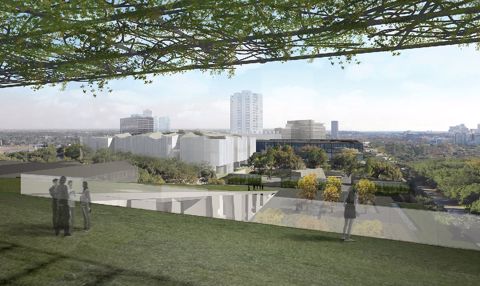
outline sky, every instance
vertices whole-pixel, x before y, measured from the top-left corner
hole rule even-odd
[[[358,56],[360,64],[349,64],[343,70],[337,65],[332,66],[327,59],[318,59],[313,62],[299,61],[250,65],[239,67],[233,77],[226,75],[213,75],[196,71],[175,75],[154,77],[151,85],[130,78],[111,81],[112,93],[99,93],[96,98],[89,94],[83,94],[79,84],[69,84],[65,90],[55,87],[46,87],[38,91],[27,88],[16,88],[0,89],[0,129],[90,129],[119,128],[119,119],[149,108],[155,116],[170,116],[172,129],[229,129],[229,97],[234,93],[243,89],[263,94],[264,128],[284,127],[287,120],[311,119],[324,123],[329,130],[331,120],[339,120],[341,130],[374,131],[447,131],[449,126],[465,123],[469,128],[476,128],[480,121],[480,52],[473,47],[442,47],[405,51],[399,56],[392,56],[390,52]]]

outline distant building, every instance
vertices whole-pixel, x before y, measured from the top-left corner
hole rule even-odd
[[[308,140],[309,139],[326,139],[326,131],[325,127],[322,123],[318,123],[313,120],[295,120],[293,121],[287,121],[287,125],[282,131],[282,139],[296,139],[300,140],[304,139]]]
[[[339,138],[338,134],[339,128],[339,122],[337,121],[331,121],[331,139],[337,139]]]
[[[93,150],[91,151],[96,151],[100,149],[106,149],[110,147],[112,141],[112,137],[100,137],[92,136],[90,137],[80,137],[80,144],[81,144],[88,147]]]
[[[457,145],[477,145],[478,139],[477,141],[476,135],[479,131],[479,129],[473,129],[471,130],[467,128],[464,124],[460,124],[460,125],[450,127],[449,132],[453,139],[453,143]]]
[[[474,145],[480,145],[480,133],[477,133],[472,136],[474,136],[473,141],[474,141]]]
[[[215,168],[216,174],[225,174],[231,172],[242,163],[246,163],[251,154],[255,153],[255,139],[241,136],[234,136],[209,133],[204,134],[195,132],[196,133],[188,133],[180,137],[179,144],[179,149],[180,159],[183,161],[193,163],[206,163]]]
[[[161,117],[154,117],[154,132],[170,132],[170,118],[165,116]]]
[[[153,114],[151,110],[147,109],[146,108],[143,112],[143,116],[149,117],[153,117]]]
[[[141,134],[134,136],[128,134],[119,134],[113,137],[113,141],[111,145],[111,149],[116,152],[130,152],[133,154],[159,158],[168,158],[175,157],[175,153],[174,149],[177,144],[179,135],[174,133],[170,134],[155,133]]]
[[[454,141],[454,144],[459,145],[467,145],[468,139],[468,133],[454,133],[453,137]]]
[[[233,94],[230,99],[230,133],[235,134],[245,135],[252,134],[262,134],[263,126],[263,99],[261,94],[255,93],[244,90],[244,91]]]
[[[267,140],[268,139],[282,139],[282,132],[283,128],[277,128],[273,129],[264,129],[262,133],[263,134],[256,134],[253,136],[257,139]]]
[[[132,135],[142,134],[146,133],[150,133],[154,131],[154,120],[152,116],[152,112],[149,110],[145,110],[143,115],[134,114],[129,117],[120,119],[120,133],[129,133]]]
[[[459,124],[461,125],[451,126],[449,129],[449,133],[453,134],[456,133],[468,133],[469,131],[469,129],[464,125],[466,124]]]
[[[315,146],[320,148],[324,150],[330,158],[335,154],[345,148],[357,149],[359,152],[363,153],[363,144],[356,140],[346,140],[348,139],[340,140],[311,139],[310,140],[306,139],[301,140],[297,139],[273,139],[269,140],[256,140],[256,151],[261,152],[265,151],[270,148],[277,146],[283,146],[288,145],[292,147],[297,150],[305,146]]]
[[[127,133],[115,135],[114,137],[104,137],[103,141],[98,138],[82,138],[81,141],[87,146],[93,149],[101,143],[110,142],[109,148],[116,152],[128,152],[139,155],[158,158],[177,158],[190,163],[204,163],[214,168],[217,174],[223,174],[231,172],[242,164],[247,162],[248,158],[256,151],[256,139],[251,136],[245,136],[224,134],[211,132],[204,132],[197,131],[193,132],[179,132],[164,134],[159,132],[155,133],[132,135]]]

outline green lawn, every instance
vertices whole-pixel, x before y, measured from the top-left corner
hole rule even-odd
[[[93,228],[88,234],[78,230],[73,237],[54,237],[51,228],[50,200],[18,195],[19,180],[0,180],[0,284],[25,285],[480,285],[480,252],[471,251],[360,237],[354,237],[358,241],[351,243],[341,243],[336,234],[250,223],[246,223],[125,208],[94,205],[93,211]],[[77,212],[77,225],[81,226],[81,218]]]

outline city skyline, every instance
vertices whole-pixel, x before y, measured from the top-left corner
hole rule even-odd
[[[95,98],[90,95],[84,95],[78,84],[69,84],[64,92],[58,87],[49,87],[36,91],[26,88],[16,88],[0,91],[0,99],[4,108],[0,114],[0,129],[118,129],[118,119],[148,108],[156,115],[171,117],[171,129],[229,129],[229,98],[234,93],[246,89],[264,96],[264,129],[283,127],[287,120],[311,119],[327,124],[333,119],[342,122],[342,130],[371,131],[447,131],[449,126],[464,123],[470,128],[475,128],[480,121],[476,111],[480,101],[475,81],[480,75],[476,66],[480,65],[480,53],[473,48],[445,47],[407,51],[396,57],[386,54],[360,56],[361,65],[348,64],[343,71],[339,66],[331,66],[327,60],[317,60],[312,63],[302,61],[264,65],[254,65],[239,67],[235,76],[219,75],[213,76],[207,73],[193,72],[172,76],[156,77],[150,85],[128,79],[111,81],[112,94],[101,93]]]

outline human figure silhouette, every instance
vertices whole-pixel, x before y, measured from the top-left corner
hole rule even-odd
[[[91,202],[90,193],[88,187],[88,182],[84,181],[82,185],[83,189],[83,190],[80,196],[80,203],[83,217],[84,221],[84,230],[87,231],[90,229],[91,223],[90,225],[90,221],[91,205],[90,207]]]
[[[52,199],[52,225],[54,230],[58,229],[57,228],[58,214],[57,209],[58,211],[57,189],[58,183],[58,178],[56,178],[52,180],[52,185],[49,189],[49,192]]]
[[[70,216],[69,223],[70,229],[69,233],[73,233],[74,228],[75,208],[75,200],[76,194],[74,189],[73,188],[73,181],[71,180],[70,179],[67,183],[69,197],[68,200],[69,212]]]
[[[351,235],[351,231],[354,220],[356,217],[356,192],[354,188],[351,188],[349,191],[347,196],[344,202],[344,206],[345,208],[344,213],[345,223],[343,229],[343,240],[347,242],[350,242],[355,241],[349,236]]]
[[[57,187],[57,192],[58,206],[57,210],[58,214],[58,218],[55,232],[58,236],[62,228],[64,232],[64,236],[70,236],[69,222],[70,218],[70,211],[68,203],[69,196],[68,189],[69,188],[65,185],[66,181],[66,176],[61,176],[59,184]]]

